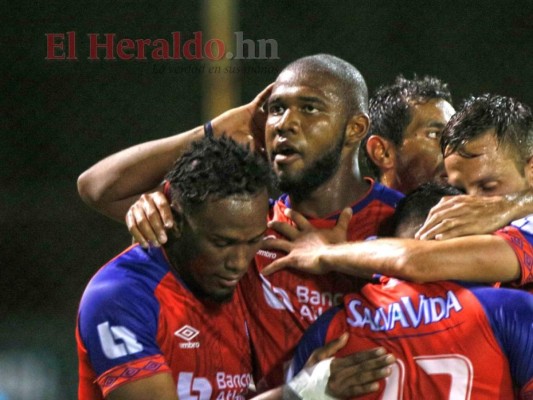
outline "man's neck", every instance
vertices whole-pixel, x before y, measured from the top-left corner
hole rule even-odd
[[[348,165],[340,168],[333,177],[316,189],[309,195],[304,198],[300,198],[297,194],[293,195],[289,194],[291,204],[291,208],[307,216],[318,218],[322,218],[330,214],[340,211],[356,202],[364,196],[370,187],[370,183],[361,176],[357,167],[353,165]]]

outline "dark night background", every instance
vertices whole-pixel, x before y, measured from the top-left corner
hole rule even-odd
[[[183,131],[202,123],[201,72],[154,73],[153,66],[196,66],[199,61],[88,61],[87,33],[116,33],[118,38],[169,38],[172,31],[180,31],[184,40],[192,38],[192,32],[203,30],[199,3],[163,1],[155,2],[91,2],[77,1],[21,2],[4,5],[2,19],[2,137],[0,153],[2,191],[0,195],[1,244],[0,315],[0,400],[29,399],[74,399],[76,395],[77,366],[74,337],[77,304],[86,283],[97,268],[129,244],[126,228],[90,210],[77,196],[76,181],[79,174],[101,158],[136,143]],[[532,60],[533,8],[531,1],[341,1],[273,1],[257,3],[242,0],[238,6],[238,29],[249,39],[276,39],[279,60],[244,60],[241,66],[264,68],[239,75],[242,102],[248,101],[274,78],[282,67],[298,57],[320,52],[332,53],[354,64],[364,74],[371,92],[381,83],[390,83],[396,75],[431,74],[449,82],[456,104],[467,95],[490,92],[513,96],[533,106],[533,64]],[[63,33],[75,30],[78,40],[78,61],[46,61],[46,33]]]

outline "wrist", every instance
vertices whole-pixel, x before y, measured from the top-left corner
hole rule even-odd
[[[332,249],[330,249],[330,246],[326,245],[321,248],[321,249],[318,254],[317,258],[320,269],[323,273],[327,273],[332,272],[333,269],[334,271],[334,260],[332,260]]]

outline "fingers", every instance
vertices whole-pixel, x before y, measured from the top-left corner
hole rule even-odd
[[[298,230],[303,231],[315,230],[315,229],[309,221],[300,213],[292,209],[285,209],[283,213],[295,223]]]
[[[171,227],[173,224],[172,214],[168,202],[163,194],[159,192],[155,192],[150,194],[145,194],[140,197],[138,201],[131,206],[126,215],[126,223],[130,232],[136,241],[146,248],[150,243],[156,246],[166,243],[167,237],[164,227]]]
[[[157,246],[159,245],[155,232],[151,229],[150,225],[146,222],[148,219],[141,204],[135,203],[130,208],[127,213],[125,218],[128,229],[136,242],[137,242],[144,248],[148,248],[150,242]],[[141,229],[140,226],[144,226]]]
[[[334,363],[335,367],[344,368],[355,365],[359,365],[362,363],[375,360],[379,357],[386,355],[386,350],[382,347],[377,347],[372,349],[356,352],[344,357],[338,358],[335,359]]]
[[[155,206],[157,209],[165,228],[168,229],[172,228],[174,225],[174,220],[171,209],[170,205],[166,196],[161,192],[152,192],[151,196]]]
[[[442,198],[436,206],[431,209],[422,227],[415,233],[415,238],[423,240],[434,239],[438,234],[443,233],[444,226],[440,225],[442,223],[443,219],[452,217],[454,212],[457,208],[456,206],[458,198],[466,196],[454,196],[450,197],[448,196]]]
[[[323,360],[334,356],[336,352],[345,346],[349,337],[349,333],[345,332],[338,338],[332,341],[321,347],[314,350],[309,358],[306,363],[304,368],[311,367],[317,363]]]
[[[293,241],[298,237],[300,233],[297,227],[292,226],[285,222],[277,221],[272,221],[268,223],[268,227],[274,230],[289,240]]]
[[[353,211],[351,207],[346,207],[341,213],[337,221],[336,227],[343,230],[347,232],[349,224],[351,220],[353,213]]]
[[[253,103],[262,108],[264,103],[267,101],[271,94],[274,83],[271,83],[257,95],[252,102]]]
[[[332,394],[336,397],[349,397],[356,396],[371,392],[377,391],[379,387],[378,381],[390,375],[391,373],[391,366],[395,361],[393,354],[386,354],[385,348],[377,348],[371,350],[357,353],[341,358],[337,358],[333,360],[330,367],[331,373],[328,383],[328,392]]]
[[[293,243],[284,239],[266,239],[261,242],[261,244],[260,248],[264,250],[275,250],[282,251],[286,253],[289,253],[292,249],[294,247]]]
[[[266,276],[270,275],[282,269],[284,269],[290,266],[291,264],[290,256],[287,256],[280,259],[274,261],[266,267],[262,269],[261,274],[265,276]]]

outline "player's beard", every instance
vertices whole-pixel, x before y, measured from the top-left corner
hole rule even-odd
[[[340,165],[342,149],[344,144],[344,135],[345,129],[343,129],[337,141],[319,158],[297,175],[293,177],[287,177],[281,178],[277,177],[277,185],[278,189],[296,199],[303,199],[310,196],[313,192],[332,177],[337,171]]]

